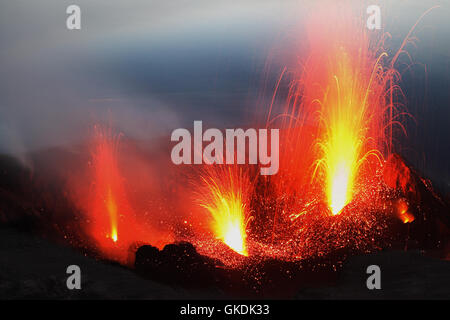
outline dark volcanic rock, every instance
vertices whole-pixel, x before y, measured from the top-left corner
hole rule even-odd
[[[135,266],[136,272],[144,277],[164,283],[174,284],[186,288],[215,288],[228,294],[233,297],[252,298],[281,298],[292,297],[300,287],[323,285],[332,283],[336,280],[338,267],[324,258],[293,262],[274,259],[248,258],[244,257],[243,265],[232,267],[227,267],[217,260],[200,255],[192,244],[185,242],[166,245],[161,251],[149,245],[142,246],[136,251]]]
[[[391,154],[384,165],[383,174],[384,181],[389,188],[397,190],[401,196],[406,198],[410,204],[418,210],[422,212],[426,211],[432,213],[434,217],[440,220],[450,228],[450,204],[446,202],[445,198],[439,194],[432,186],[431,181],[422,177],[419,173],[406,163],[406,161],[400,156],[396,154]]]
[[[200,255],[196,250],[193,245],[187,242],[182,242],[166,245],[161,251],[156,248],[149,245],[142,246],[136,251],[135,266],[136,271],[142,275],[153,279],[157,279],[162,282],[174,284],[182,284],[187,287],[202,287],[214,285],[217,281],[215,277],[215,272],[216,266],[221,265],[219,261]]]
[[[400,156],[396,154],[391,154],[384,165],[383,174],[384,182],[389,188],[395,192],[395,199],[399,200],[407,204],[405,211],[413,215],[414,219],[408,229],[408,237],[418,242],[418,248],[429,249],[433,248],[436,249],[446,247],[450,238],[450,204],[433,187],[430,181],[424,178],[414,169]]]
[[[350,257],[345,263],[336,284],[332,286],[326,286],[311,288],[306,288],[299,291],[295,298],[302,299],[309,299],[313,298],[324,299],[450,299],[450,261],[444,261],[423,255],[417,251],[386,251],[367,255]],[[369,276],[366,271],[369,265],[376,265],[380,267],[381,275],[381,290],[368,290],[366,283]]]
[[[0,288],[0,299],[115,299],[189,299],[197,298],[201,299],[222,297],[218,293],[211,290],[195,291],[189,291],[177,286],[170,286],[158,283],[149,279],[144,279],[125,267],[104,262],[85,255],[69,247],[62,245],[19,231],[15,228],[7,228],[0,226]],[[81,284],[81,290],[67,290],[66,281],[68,276],[66,272],[67,267],[74,264],[81,268],[82,279]]]

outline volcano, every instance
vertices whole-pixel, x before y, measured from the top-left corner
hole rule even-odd
[[[351,1],[323,1],[313,5],[304,23],[305,31],[300,41],[289,48],[278,74],[267,78],[273,85],[270,102],[254,101],[250,119],[238,121],[241,128],[232,128],[218,118],[221,128],[201,129],[205,120],[193,119],[193,140],[189,130],[169,127],[151,132],[153,138],[143,137],[133,128],[141,119],[121,119],[120,111],[114,114],[116,122],[103,120],[102,116],[79,114],[90,131],[54,148],[22,152],[22,162],[6,155],[0,158],[0,219],[2,226],[13,227],[28,233],[5,231],[4,263],[9,266],[5,274],[26,273],[25,266],[39,264],[39,259],[27,250],[44,238],[49,241],[41,246],[56,254],[48,259],[53,270],[62,270],[57,257],[64,256],[64,264],[78,253],[94,268],[107,265],[112,275],[119,271],[157,287],[174,287],[192,292],[213,292],[226,297],[301,297],[304,291],[336,287],[350,272],[361,286],[368,270],[400,270],[416,258],[426,268],[428,263],[439,270],[439,274],[448,269],[450,230],[450,200],[417,168],[418,158],[407,158],[408,125],[412,118],[419,124],[421,119],[407,109],[410,90],[402,90],[403,78],[413,57],[406,52],[408,44],[414,41],[413,31],[420,20],[434,8],[427,10],[412,27],[398,47],[390,43],[391,35],[383,31],[369,30],[361,14],[367,8],[351,6]],[[7,248],[8,237],[15,239],[15,248]],[[387,262],[393,255],[398,262],[393,268]],[[187,121],[188,113],[184,108],[179,117]],[[36,290],[49,284],[38,281]]]
[[[419,250],[427,255],[445,260],[448,256],[450,226],[449,222],[450,208],[448,200],[432,187],[431,182],[423,177],[400,156],[395,154],[387,159],[379,173],[381,205],[377,208],[363,208],[363,213],[370,219],[376,220],[371,225],[379,229],[352,242],[330,242],[330,237],[349,237],[361,232],[361,226],[355,224],[353,211],[344,212],[338,216],[329,216],[324,219],[334,219],[335,231],[320,235],[323,230],[317,227],[315,221],[309,221],[311,228],[315,228],[316,236],[307,239],[316,243],[310,245],[315,250],[305,250],[303,239],[297,228],[284,231],[284,237],[267,238],[263,235],[258,239],[252,237],[248,238],[249,256],[243,256],[218,239],[212,238],[205,242],[194,235],[187,224],[180,226],[172,243],[168,240],[165,246],[155,247],[149,242],[138,241],[126,248],[126,265],[140,276],[163,284],[180,286],[192,290],[210,290],[207,288],[219,288],[231,296],[252,297],[293,297],[303,288],[316,288],[339,285],[347,263],[355,256],[377,255],[379,251],[414,253]],[[51,188],[58,180],[57,176],[32,174],[30,170],[22,166],[12,158],[2,157],[1,216],[2,225],[9,225],[48,238],[52,241],[74,247],[88,255],[101,260],[108,259],[89,240],[89,236],[73,222],[78,214],[78,209],[72,205],[66,193]],[[56,162],[71,166],[67,159],[74,159],[73,154],[62,150],[53,150],[35,155],[35,163]],[[256,190],[253,203],[261,196]],[[322,218],[323,227],[328,228],[327,222]],[[275,199],[268,199],[266,203],[272,203]],[[261,213],[269,209],[260,207]]]

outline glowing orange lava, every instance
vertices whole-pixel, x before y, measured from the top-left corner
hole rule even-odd
[[[235,175],[232,168],[220,169],[213,170],[202,178],[205,187],[203,195],[200,201],[200,205],[208,211],[213,219],[212,228],[215,236],[226,244],[232,249],[242,255],[247,256],[248,254],[246,240],[246,217],[247,215],[244,195],[243,180],[241,175]]]
[[[406,223],[410,223],[414,221],[415,219],[414,215],[412,214],[408,211],[409,207],[406,201],[407,200],[401,199],[398,202],[398,207],[397,205],[398,212],[398,216],[401,221],[406,224]]]
[[[330,77],[327,87],[327,92],[320,104],[322,106],[320,113],[323,131],[318,143],[322,156],[318,163],[322,165],[325,173],[326,195],[327,201],[333,215],[339,214],[343,208],[352,200],[356,178],[360,164],[364,160],[367,141],[370,141],[369,132],[370,120],[374,118],[378,106],[374,104],[375,100],[369,100],[372,89],[371,71],[368,75],[366,66],[359,65],[358,61],[363,61],[364,57],[353,56],[342,47],[335,52],[337,63],[331,64]]]
[[[111,233],[110,235],[114,242],[117,242],[118,237],[117,232],[117,205],[114,198],[110,188],[109,188],[107,192],[106,204],[107,210],[109,214],[111,226]]]
[[[124,189],[122,183],[122,179],[118,170],[116,160],[116,155],[117,141],[108,134],[97,129],[97,141],[95,149],[93,153],[93,162],[95,173],[95,185],[93,214],[96,220],[96,232],[105,233],[103,237],[111,239],[113,242],[117,242],[119,238],[119,216],[122,214],[130,214],[130,207],[124,196]],[[108,224],[103,222],[105,218],[108,219]],[[100,233],[97,237],[101,237]]]
[[[323,176],[326,201],[333,215],[337,215],[354,197],[355,187],[361,166],[369,156],[374,156],[379,160],[382,156],[381,149],[385,140],[384,127],[386,120],[385,112],[388,103],[386,99],[387,81],[392,74],[390,68],[384,68],[383,63],[387,55],[383,50],[372,43],[362,22],[351,15],[351,9],[343,12],[337,8],[331,15],[328,10],[326,20],[330,22],[328,27],[311,29],[311,59],[307,62],[318,65],[311,69],[319,73],[314,82],[305,84],[307,93],[314,99],[310,103],[319,116],[319,130],[316,146],[319,151],[314,174],[319,170]],[[319,21],[325,21],[322,17],[312,21],[313,25]]]
[[[135,145],[123,140],[122,134],[115,133],[114,129],[109,125],[98,124],[94,126],[92,140],[89,144],[89,159],[80,172],[75,172],[69,181],[70,194],[80,213],[79,222],[90,241],[89,245],[92,250],[104,257],[118,262],[125,265],[133,265],[133,259],[130,255],[129,250],[139,244],[150,244],[161,249],[167,244],[174,241],[172,231],[165,225],[161,226],[161,222],[167,213],[161,209],[160,190],[155,187],[153,172],[148,158],[144,158],[139,152]],[[155,218],[156,214],[149,216],[157,211],[159,218]]]

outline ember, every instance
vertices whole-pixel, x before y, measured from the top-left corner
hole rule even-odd
[[[217,238],[220,239],[231,248],[244,256],[248,255],[246,240],[246,228],[248,217],[246,201],[248,189],[248,183],[241,170],[237,173],[231,168],[227,169],[218,169],[201,178],[204,184],[205,190],[201,193],[205,195],[200,202],[201,206],[208,210],[213,219],[212,227]]]

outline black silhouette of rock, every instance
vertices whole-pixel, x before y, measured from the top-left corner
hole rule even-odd
[[[215,270],[217,265],[222,265],[219,261],[210,258],[199,254],[193,245],[187,242],[178,242],[180,243],[168,244],[161,251],[156,248],[149,245],[143,245],[136,251],[135,266],[136,271],[142,275],[168,283],[178,284],[182,283],[186,287],[202,287],[212,285],[218,281],[215,277]]]

